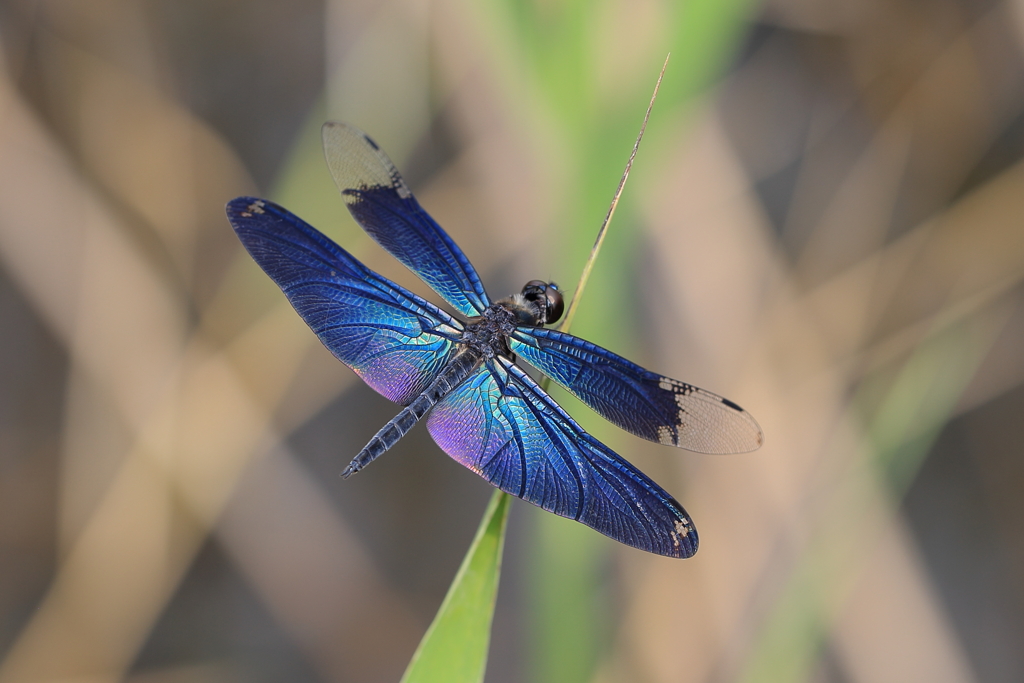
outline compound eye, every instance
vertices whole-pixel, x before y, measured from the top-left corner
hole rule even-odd
[[[547,304],[546,309],[545,324],[552,324],[560,319],[564,310],[564,301],[562,295],[558,290],[556,284],[552,283],[545,288],[545,295]]]
[[[539,280],[532,280],[523,287],[522,294],[526,300],[537,305],[543,317],[543,324],[551,324],[560,318],[564,309],[563,298],[556,284],[544,282]]]

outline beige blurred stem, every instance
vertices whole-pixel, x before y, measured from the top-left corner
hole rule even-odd
[[[73,169],[6,79],[0,74],[0,258],[38,312],[69,349],[78,396],[70,402],[105,401],[125,431],[126,452],[107,461],[110,476],[77,501],[86,517],[64,533],[60,563],[49,591],[0,666],[2,683],[66,679],[112,681],[121,679],[216,521],[225,515],[218,533],[230,555],[328,679],[355,672],[372,679],[381,672],[360,668],[371,637],[386,628],[397,637],[415,638],[416,621],[378,581],[361,547],[319,488],[283,449],[269,419],[311,346],[311,337],[283,302],[222,347],[211,349],[203,332],[189,333],[184,298],[126,236],[127,230]],[[165,142],[193,149],[193,157],[172,165],[180,173],[163,196],[127,171],[140,159],[108,159],[97,177],[154,222],[187,277],[192,211],[187,185],[205,183],[195,165],[200,158],[217,187],[245,188],[237,162],[182,110],[94,63],[93,87],[122,104],[141,101],[139,106],[109,111],[114,120],[89,132],[120,135],[116,113],[133,121],[143,156]],[[384,610],[374,622],[355,628],[353,618],[368,602]],[[336,385],[306,406],[308,412],[340,388]],[[241,479],[246,485],[232,502],[231,497]],[[289,550],[285,561],[275,552],[284,546]]]
[[[915,680],[971,681],[972,673],[942,605],[938,602],[886,485],[870,462],[873,454],[848,393],[866,373],[907,358],[937,331],[962,325],[975,339],[931,374],[971,373],[1002,328],[1009,290],[1024,279],[1024,235],[1018,223],[1024,212],[1024,165],[1014,166],[942,214],[884,248],[872,247],[865,258],[803,295],[775,256],[746,180],[712,117],[703,119],[684,170],[665,180],[668,187],[684,187],[698,202],[658,200],[673,195],[662,188],[651,188],[658,254],[672,254],[671,291],[683,301],[691,323],[685,335],[696,339],[697,358],[733,378],[722,390],[752,410],[766,430],[766,447],[757,456],[701,460],[687,499],[693,509],[730,511],[702,523],[704,542],[696,569],[657,566],[641,581],[626,638],[652,681],[732,680],[741,674],[762,635],[757,630],[789,583],[821,600],[823,625],[856,681]],[[869,217],[893,202],[890,189],[875,179],[896,177],[906,149],[898,131],[884,130],[883,149],[872,147],[864,154],[874,173],[858,168],[839,201],[873,208]],[[695,607],[711,611],[713,628],[688,616]],[[878,623],[915,625],[878,634]],[[672,643],[651,636],[653,616],[657,632],[671,635]],[[989,396],[1009,383],[993,383]],[[986,393],[976,386],[974,402]]]
[[[723,392],[754,412],[766,432],[766,445],[758,455],[689,460],[686,501],[703,534],[698,562],[684,566],[636,563],[628,585],[636,587],[617,655],[605,663],[598,680],[619,680],[628,673],[650,681],[730,681],[766,671],[756,659],[773,646],[771,629],[799,599],[816,603],[819,633],[808,633],[804,652],[777,650],[776,657],[811,657],[798,665],[811,668],[819,639],[829,640],[845,671],[857,683],[899,680],[972,681],[972,670],[876,462],[879,454],[850,395],[873,374],[897,377],[892,396],[920,357],[935,385],[922,384],[886,406],[876,423],[895,415],[902,437],[913,436],[913,415],[899,415],[905,409],[932,411],[932,429],[960,409],[985,401],[1024,379],[1021,353],[981,381],[970,377],[1002,331],[1009,310],[1023,305],[1013,290],[1024,278],[1024,164],[1011,167],[924,224],[886,245],[898,185],[911,154],[941,156],[932,178],[940,191],[956,186],[1013,112],[975,95],[981,79],[977,45],[988,40],[1000,14],[991,11],[940,54],[880,128],[815,226],[795,272],[781,259],[755,193],[712,114],[707,111],[682,153],[687,160],[659,186],[645,188],[655,244],[668,280],[664,299],[687,326],[665,330],[666,357],[683,355],[698,374],[686,378]],[[787,228],[810,219],[831,159],[808,148],[793,152],[804,156]],[[953,345],[934,344],[938,334],[960,339]],[[957,142],[949,152],[940,143],[955,133]]]

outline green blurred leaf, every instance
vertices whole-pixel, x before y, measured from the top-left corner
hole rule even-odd
[[[659,145],[657,129],[667,130],[683,123],[680,111],[723,70],[743,31],[751,0],[702,0],[664,4],[668,38],[652,54],[650,69],[610,97],[599,89],[593,57],[601,50],[597,5],[580,0],[540,3],[523,0],[505,0],[504,6],[516,53],[509,61],[526,72],[532,97],[547,120],[555,122],[569,172],[559,193],[558,234],[550,236],[558,262],[550,267],[556,281],[570,280],[564,273],[579,273],[608,206],[638,130],[657,69],[667,52],[673,53],[647,135],[653,136],[639,154],[633,171],[641,176],[655,177],[671,146]],[[583,683],[589,679],[612,631],[607,586],[609,544],[586,530],[538,510],[533,513],[539,539],[537,551],[530,559],[532,680],[541,683]],[[574,320],[574,333],[630,357],[635,325],[623,324],[622,312],[635,310],[635,273],[643,239],[630,191],[625,191],[615,219],[619,227],[610,230],[599,262],[589,282],[587,300]],[[552,395],[594,436],[616,449],[622,434],[555,388]]]
[[[496,489],[486,510],[473,542],[435,618],[416,651],[402,679],[402,683],[480,683],[485,673],[493,614],[500,574],[503,546],[511,497]]]

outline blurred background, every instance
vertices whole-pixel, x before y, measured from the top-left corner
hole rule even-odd
[[[557,393],[571,414],[682,500],[702,533],[698,556],[682,562],[647,555],[515,501],[487,677],[489,683],[1024,681],[1024,386],[1024,3],[1011,0],[688,0],[501,0],[489,4],[449,0],[1,0],[0,28],[0,683],[47,681],[168,683],[397,681],[455,574],[491,488],[442,454],[420,427],[358,477],[340,481],[341,468],[396,410],[327,353],[238,244],[223,214],[225,201],[250,192],[275,199],[319,227],[371,267],[425,295],[425,288],[365,236],[346,214],[322,160],[318,130],[325,119],[348,120],[372,134],[402,170],[422,203],[465,250],[495,298],[517,290],[530,278],[553,279],[571,291],[615,188],[666,52],[673,54],[643,145],[573,331],[656,370],[727,396],[750,410],[764,429],[767,444],[755,454],[707,457],[639,442]]]

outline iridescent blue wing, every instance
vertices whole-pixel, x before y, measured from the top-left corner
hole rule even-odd
[[[469,317],[479,316],[491,304],[475,270],[458,246],[419,204],[390,160],[374,141],[354,127],[347,124],[327,122],[322,130],[324,148],[328,166],[336,184],[354,218],[375,241],[410,269],[459,312]]]
[[[281,288],[296,310],[329,350],[379,393],[397,403],[406,404],[422,392],[449,360],[462,325],[442,310],[370,270],[320,232],[283,208],[265,200],[240,196],[227,205],[228,217],[239,238],[252,257]]]
[[[581,429],[529,376],[508,359],[497,357],[488,361],[432,409],[426,424],[433,438],[446,453],[502,490],[563,517],[573,518],[620,542],[650,552],[673,557],[690,557],[697,551],[698,537],[690,518],[677,501],[644,474]]]
[[[519,326],[508,341],[510,349],[546,374],[557,383],[612,423],[642,438],[703,453],[737,453],[755,450],[763,444],[763,433],[750,414],[731,401],[699,388],[649,371],[603,348],[574,336],[551,329]]]

